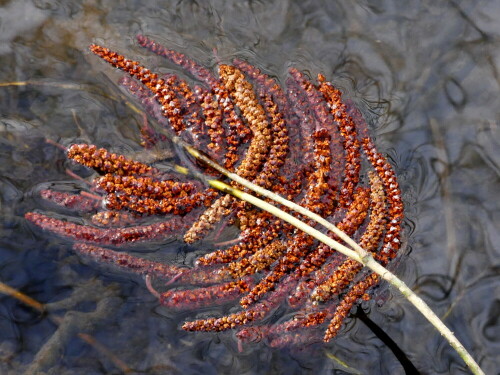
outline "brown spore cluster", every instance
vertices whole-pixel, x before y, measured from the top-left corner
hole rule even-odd
[[[110,263],[152,279],[167,279],[167,287],[158,294],[160,303],[167,308],[194,310],[203,306],[239,302],[239,310],[229,315],[188,321],[182,327],[189,331],[217,331],[236,329],[239,340],[266,339],[272,347],[315,341],[320,334],[326,342],[336,336],[354,304],[370,298],[370,292],[379,282],[379,277],[303,232],[269,214],[187,178],[165,173],[152,163],[141,162],[93,145],[79,144],[67,147],[68,158],[97,172],[86,191],[76,194],[46,190],[41,192],[42,197],[68,209],[72,209],[86,218],[83,223],[34,212],[26,213],[27,220],[47,230],[75,241],[74,250],[103,263]],[[141,131],[144,146],[150,150],[169,133],[189,142],[236,174],[301,205],[328,220],[354,239],[384,266],[397,255],[401,245],[402,222],[404,215],[401,193],[395,172],[383,154],[377,151],[365,121],[348,106],[340,91],[320,73],[315,82],[293,67],[284,87],[257,68],[242,60],[220,65],[216,74],[181,53],[164,47],[144,36],[138,36],[139,44],[176,65],[199,82],[191,87],[186,81],[173,74],[161,76],[113,51],[93,44],[90,51],[130,76],[120,81],[164,130],[157,131],[146,123]],[[201,256],[192,268],[159,263],[110,249],[107,245],[124,246],[130,243],[163,239],[182,234],[185,242],[192,244],[205,238],[207,234],[230,224],[241,230],[237,238]],[[293,313],[288,321],[273,322],[273,312],[285,303]],[[317,226],[315,222],[290,212],[310,225]],[[330,237],[339,240],[334,234],[325,231]]]

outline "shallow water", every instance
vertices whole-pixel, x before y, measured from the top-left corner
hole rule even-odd
[[[500,101],[498,93],[500,84],[500,4],[495,1],[451,1],[447,2],[413,1],[336,2],[328,1],[242,1],[229,5],[224,1],[157,1],[142,5],[137,1],[0,1],[0,82],[29,81],[28,85],[0,87],[0,280],[43,303],[59,302],[72,295],[90,296],[59,310],[69,324],[63,333],[48,316],[43,316],[10,297],[0,296],[0,373],[45,372],[55,374],[117,374],[123,372],[107,353],[85,343],[77,333],[86,331],[137,373],[158,374],[271,374],[334,373],[405,374],[401,359],[360,319],[352,319],[339,337],[326,346],[276,350],[261,343],[246,345],[240,354],[233,334],[191,334],[178,329],[181,323],[192,314],[176,313],[161,308],[139,278],[85,261],[71,252],[70,243],[26,224],[23,213],[36,209],[50,209],[35,193],[47,182],[64,181],[71,186],[75,183],[64,173],[68,164],[62,152],[45,141],[45,137],[64,144],[89,142],[127,152],[139,150],[137,130],[142,120],[128,108],[114,84],[121,75],[87,52],[88,44],[96,42],[120,51],[152,67],[166,68],[162,60],[136,46],[134,36],[141,32],[210,66],[239,56],[283,80],[290,65],[315,75],[319,71],[354,95],[372,114],[378,146],[390,156],[400,177],[406,203],[408,256],[396,271],[445,321],[488,374],[498,373],[500,366],[500,250],[499,241]],[[397,293],[388,290],[367,307],[369,318],[387,334],[421,373],[453,374],[468,373],[463,363],[443,339]],[[192,257],[193,249],[175,241],[141,250],[171,261]],[[90,326],[74,328],[70,321],[98,306],[107,311]],[[53,353],[40,352],[47,340],[54,340]],[[344,362],[348,368],[335,361],[333,356]]]

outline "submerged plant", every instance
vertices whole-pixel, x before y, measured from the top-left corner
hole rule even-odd
[[[35,212],[26,213],[26,219],[43,228],[76,241],[73,247],[77,252],[146,276],[148,288],[166,308],[191,309],[239,300],[240,310],[226,316],[206,318],[185,322],[183,328],[189,331],[219,331],[236,328],[239,340],[265,339],[273,346],[310,342],[322,335],[325,342],[337,334],[353,306],[362,300],[368,300],[381,278],[377,267],[387,265],[398,253],[401,243],[403,205],[398,182],[392,167],[385,157],[377,151],[361,113],[320,73],[315,83],[295,68],[290,69],[285,87],[243,60],[234,60],[232,65],[219,65],[218,76],[181,53],[166,48],[143,36],[138,36],[139,44],[174,63],[200,83],[192,86],[175,74],[158,75],[117,53],[96,45],[90,47],[92,52],[129,75],[120,82],[143,106],[146,112],[158,122],[161,130],[146,125],[140,130],[145,149],[156,147],[168,138],[203,151],[206,157],[188,146],[190,153],[206,163],[173,168],[180,172],[192,171],[187,176],[162,169],[153,161],[136,160],[89,144],[74,144],[67,148],[67,157],[95,171],[98,175],[90,181],[88,190],[76,194],[44,189],[41,197],[78,212],[83,224]],[[185,243],[196,243],[217,227],[220,232],[227,224],[239,228],[240,236],[201,256],[191,268],[155,262],[104,247],[168,238],[183,231]],[[267,209],[261,210],[233,196],[244,197],[247,187],[255,190],[269,201],[273,192],[289,202],[280,201],[284,213],[277,215],[264,201],[246,199]],[[277,323],[271,314],[286,303],[293,317]],[[151,285],[156,278],[168,280],[160,293]],[[230,176],[228,185],[213,181]],[[200,168],[204,175],[199,182],[194,176]],[[360,252],[351,259],[344,254],[357,254],[345,246]],[[298,221],[308,232],[296,227]],[[318,223],[319,216],[328,229]]]

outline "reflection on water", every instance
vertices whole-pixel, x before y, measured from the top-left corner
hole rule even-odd
[[[50,373],[120,373],[120,363],[76,334],[85,331],[116,354],[128,367],[147,373],[331,373],[335,368],[347,373],[405,373],[390,347],[357,319],[348,323],[346,332],[327,346],[276,351],[256,342],[239,353],[233,334],[210,335],[185,333],[178,328],[186,316],[160,308],[139,279],[87,263],[72,254],[66,242],[27,227],[22,214],[44,206],[33,191],[43,181],[71,181],[65,174],[66,162],[62,152],[43,141],[45,137],[66,144],[86,141],[129,153],[139,150],[136,130],[141,121],[119,99],[120,93],[112,84],[118,75],[103,75],[103,65],[88,57],[87,45],[96,41],[120,50],[150,66],[164,66],[162,61],[137,48],[132,41],[137,32],[145,33],[209,66],[236,56],[245,58],[282,79],[290,65],[314,74],[320,71],[366,104],[376,122],[377,143],[391,156],[402,181],[408,213],[409,257],[396,271],[425,298],[478,360],[487,374],[500,368],[498,327],[500,268],[498,187],[500,167],[499,144],[499,25],[500,5],[494,1],[469,1],[441,3],[380,1],[339,4],[327,1],[234,2],[165,1],[139,5],[135,2],[57,1],[4,1],[0,8],[0,82],[31,80],[32,85],[0,87],[0,198],[2,225],[0,229],[0,280],[51,307],[50,315],[41,315],[9,297],[0,296],[0,373],[16,374],[36,367]],[[389,290],[368,306],[370,319],[381,327],[421,373],[466,373],[460,359],[407,302]],[[180,259],[192,257],[192,249],[172,242],[153,256]],[[52,339],[51,353],[40,351]],[[350,366],[344,368],[332,356]],[[86,324],[69,324],[80,320]]]

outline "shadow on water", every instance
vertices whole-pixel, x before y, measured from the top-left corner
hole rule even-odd
[[[0,373],[101,374],[125,372],[155,374],[296,374],[367,373],[371,374],[432,373],[468,373],[461,360],[417,312],[397,294],[385,288],[375,301],[363,306],[366,312],[349,322],[341,335],[328,345],[275,350],[262,343],[249,344],[239,353],[234,334],[191,334],[178,329],[188,315],[161,308],[139,278],[90,263],[73,254],[69,243],[28,226],[23,217],[27,211],[48,209],[35,192],[51,182],[66,183],[71,190],[79,186],[64,173],[68,164],[62,151],[45,142],[45,137],[65,145],[85,141],[129,153],[139,150],[137,129],[143,119],[127,107],[113,83],[120,76],[89,55],[86,47],[94,41],[119,50],[152,67],[164,69],[161,60],[135,46],[134,35],[145,33],[211,67],[238,55],[282,80],[291,65],[313,75],[320,71],[363,103],[374,121],[378,145],[389,155],[401,180],[407,209],[406,241],[409,255],[397,268],[397,273],[431,305],[490,375],[498,371],[500,346],[499,315],[500,306],[499,189],[500,162],[499,121],[500,3],[493,1],[420,2],[416,1],[335,2],[327,1],[243,1],[230,4],[222,0],[137,2],[133,1],[64,1],[18,0],[0,2],[0,83],[30,81],[25,85],[0,85],[0,281],[47,305],[50,312],[42,314],[7,296],[0,295]],[[193,249],[172,241],[142,250],[159,259],[178,263],[193,256]],[[83,332],[105,347],[94,346],[80,337]],[[374,325],[363,325],[367,315]]]

